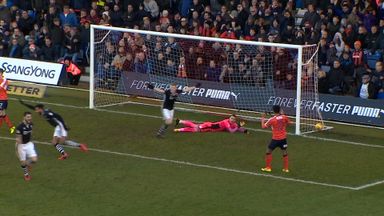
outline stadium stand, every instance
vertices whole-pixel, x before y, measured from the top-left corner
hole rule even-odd
[[[86,67],[89,63],[89,32],[90,24],[116,26],[174,33],[249,40],[302,44],[320,43],[319,68],[325,69],[325,78],[322,73],[324,89],[327,89],[329,72],[333,70],[335,60],[340,61],[343,82],[340,91],[323,92],[328,93],[353,95],[361,81],[361,74],[368,73],[376,78],[378,96],[382,99],[384,76],[376,67],[376,62],[383,62],[384,38],[384,7],[383,0],[267,0],[151,0],[85,0],[81,1],[71,0],[35,0],[31,1],[9,0],[2,0],[0,8],[0,52],[1,56],[56,62],[68,57],[75,63]],[[138,36],[125,35],[110,42],[126,49],[106,48],[108,54],[103,61],[108,62],[109,66],[100,70],[122,71],[137,70],[148,73],[159,65],[147,67],[153,58],[160,58],[163,64],[174,71],[175,76],[185,73],[176,70],[180,67],[180,59],[184,58],[186,71],[190,71],[194,78],[214,80],[220,82],[227,82],[229,78],[225,74],[228,69],[233,70],[233,66],[225,64],[227,59],[236,57],[224,55],[213,55],[214,59],[209,58],[202,50],[208,48],[212,52],[219,52],[225,47],[204,47],[204,44],[191,45],[176,41],[163,41],[148,47],[144,39]],[[276,61],[282,61],[279,52],[283,52],[289,66],[279,78],[279,82],[290,83],[294,69],[294,54],[272,49],[270,53]],[[245,64],[244,73],[253,72],[251,62],[239,48],[239,63]],[[170,52],[179,52],[178,58],[169,60]],[[137,56],[126,56],[120,59],[115,56],[134,52]],[[204,76],[207,72],[221,75]],[[257,59],[256,54],[250,58]],[[281,85],[290,88],[293,86]]]

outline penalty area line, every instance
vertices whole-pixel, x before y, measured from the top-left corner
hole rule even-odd
[[[192,162],[174,160],[162,158],[147,156],[135,154],[120,152],[113,151],[94,148],[89,148],[89,151],[122,156],[147,160],[156,161],[193,167],[203,168],[220,171],[233,173],[256,176],[268,178],[299,183],[329,187],[342,189],[353,190],[360,190],[359,186],[358,188],[354,187],[341,185],[326,183],[319,182],[294,178],[279,176],[269,174],[259,173],[228,168],[222,167],[203,164],[192,163]],[[32,141],[35,143],[45,145],[52,145],[48,142],[38,141]],[[7,140],[14,140],[14,138],[0,136],[0,139]],[[369,185],[364,185],[361,189],[363,189],[380,183]],[[77,148],[70,146],[65,146],[71,148]]]

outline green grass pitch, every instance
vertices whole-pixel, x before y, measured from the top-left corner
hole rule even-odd
[[[253,129],[250,135],[222,133],[188,134],[174,134],[169,129],[165,139],[157,139],[153,136],[161,123],[159,107],[146,106],[133,104],[109,108],[105,110],[87,110],[88,92],[48,88],[46,97],[38,101],[46,103],[48,107],[62,115],[71,128],[69,134],[71,139],[88,144],[91,149],[87,154],[75,149],[66,148],[71,156],[68,160],[58,162],[56,150],[47,144],[51,138],[54,129],[34,113],[34,138],[39,156],[39,161],[32,171],[32,180],[25,183],[14,149],[14,136],[8,135],[4,124],[0,132],[0,216],[86,215],[179,216],[188,215],[192,216],[203,215],[211,216],[276,215],[381,215],[384,210],[381,199],[384,195],[384,140],[383,130],[340,125],[335,125],[333,130],[311,134],[310,137],[288,136],[291,173],[281,173],[282,163],[280,151],[274,151],[273,170],[270,175],[263,175],[259,170],[264,164],[264,152],[271,135],[268,130],[260,130],[259,123],[249,122],[247,126]],[[9,102],[8,114],[15,123],[20,122],[25,109],[13,97]],[[191,119],[199,121],[222,119],[216,116],[177,111],[175,116],[185,119]],[[119,111],[130,112],[124,115]]]

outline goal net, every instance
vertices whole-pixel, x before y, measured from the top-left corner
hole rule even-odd
[[[317,86],[317,74],[318,70],[316,45],[305,46],[203,37],[128,29],[91,25],[91,60],[90,95],[90,108],[96,108],[107,107],[130,102],[130,97],[135,96],[159,99],[163,97],[146,88],[145,83],[151,83],[160,88],[167,89],[170,83],[176,83],[180,89],[186,86],[191,86],[201,82],[202,86],[180,96],[178,100],[186,104],[219,107],[223,107],[250,117],[255,113],[270,112],[272,105],[280,105],[286,114],[293,116],[296,120],[295,134],[301,134],[315,131],[315,125],[320,122],[323,126],[319,105]]]

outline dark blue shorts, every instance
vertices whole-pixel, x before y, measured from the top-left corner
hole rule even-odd
[[[278,147],[283,150],[286,150],[288,146],[287,140],[286,139],[280,140],[275,140],[273,138],[268,146],[269,149],[273,150]]]
[[[0,100],[0,110],[6,110],[8,105],[8,101],[6,100]]]

